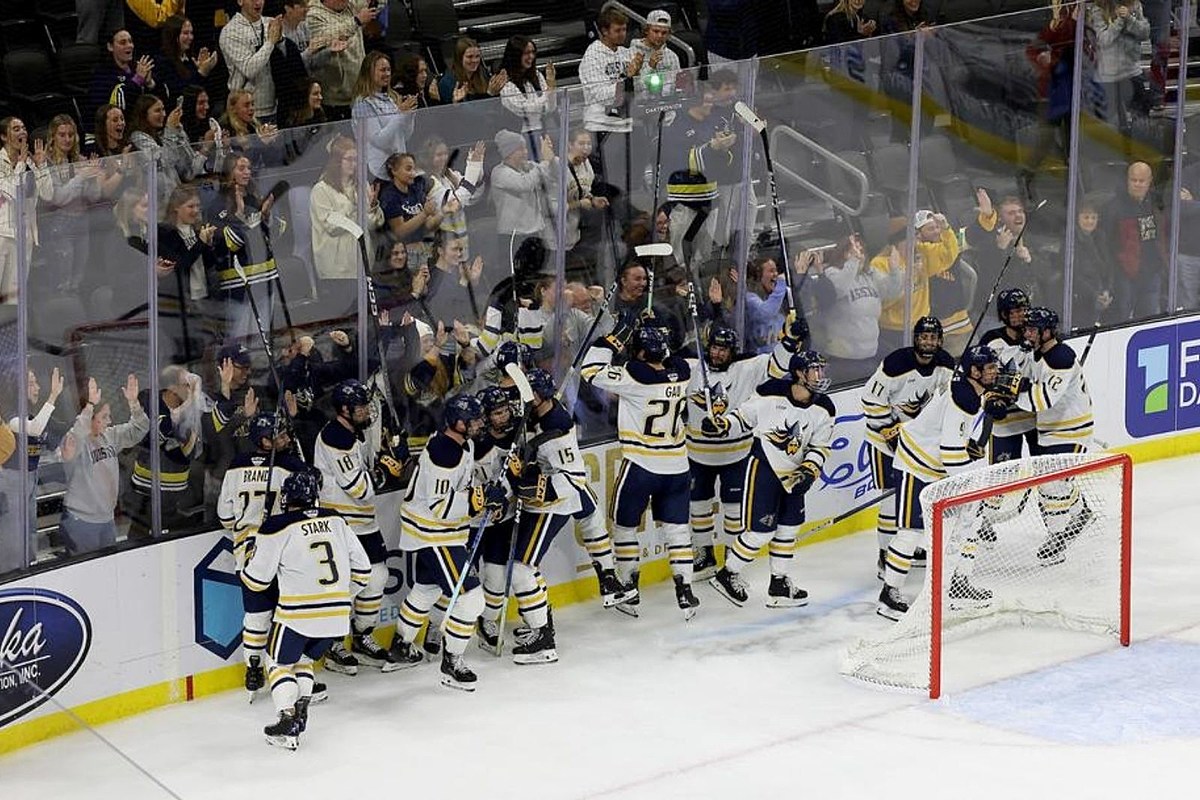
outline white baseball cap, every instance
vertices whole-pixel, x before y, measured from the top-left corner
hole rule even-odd
[[[647,16],[647,24],[652,25],[662,25],[670,27],[672,23],[671,18],[668,12],[662,9],[658,9],[649,12]]]
[[[927,209],[923,209],[916,212],[913,219],[913,227],[918,230],[920,229],[929,223],[935,221],[935,215],[933,211]]]

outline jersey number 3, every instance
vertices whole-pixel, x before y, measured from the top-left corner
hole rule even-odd
[[[327,568],[328,576],[324,577],[318,579],[318,583],[323,586],[333,585],[339,583],[339,574],[335,560],[333,550],[331,544],[327,541],[317,541],[310,544],[310,550],[322,550],[324,555],[318,562]]]

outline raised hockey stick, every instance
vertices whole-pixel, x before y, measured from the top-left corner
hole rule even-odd
[[[799,314],[794,297],[791,273],[791,263],[784,234],[776,177],[770,149],[769,136],[766,126],[766,122],[741,100],[734,104],[734,112],[760,135],[763,148],[776,231],[781,249],[782,265],[781,271],[784,276],[788,300],[790,308]]]
[[[387,406],[391,424],[390,436],[381,437],[389,453],[394,456],[398,437],[404,436],[404,428],[400,422],[388,371],[385,347],[382,340],[382,327],[379,321],[379,312],[374,282],[370,272],[369,254],[364,229],[344,214],[333,212],[327,218],[329,224],[345,231],[354,237],[358,244],[361,261],[361,272],[366,288],[369,314],[374,322],[379,375],[384,399]]]
[[[514,491],[514,515],[505,570],[505,581],[501,604],[501,612],[497,627],[497,639],[495,653],[497,657],[502,656],[506,631],[507,606],[511,589],[513,572],[515,567],[516,549],[523,505],[519,495]],[[523,413],[518,423],[518,428],[507,458],[510,458],[514,450],[519,446],[523,458],[526,444],[526,428],[528,416],[528,405],[534,398],[532,389],[526,377],[517,364],[511,363],[505,366],[505,372],[514,382],[520,395]]]

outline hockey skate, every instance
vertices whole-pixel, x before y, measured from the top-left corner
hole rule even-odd
[[[435,660],[440,656],[443,636],[441,628],[430,624],[426,629],[423,644],[423,649],[426,656],[431,660]]]
[[[679,607],[683,613],[684,621],[690,621],[696,614],[696,610],[700,602],[693,593],[691,585],[684,580],[683,576],[679,575],[673,576],[677,601]]]
[[[328,700],[328,688],[326,684],[321,682],[314,682],[311,694],[309,700],[311,704],[319,704]]]
[[[477,629],[478,637],[477,641],[479,648],[495,656],[500,656],[499,641],[499,630],[496,622],[480,617],[478,620]]]
[[[790,577],[772,574],[770,580],[766,608],[779,608],[800,607],[808,605],[808,593],[803,589],[794,586]]]
[[[876,611],[878,615],[893,621],[899,620],[909,609],[909,605],[904,601],[898,588],[886,585],[881,590]]]
[[[389,658],[397,665],[394,669],[410,668],[423,662],[424,658],[422,651],[417,648],[415,644],[407,642],[397,633],[388,651]]]
[[[632,571],[629,582],[623,585],[623,589],[625,593],[625,599],[613,606],[614,610],[631,617],[635,618],[639,617],[639,612],[640,598],[639,587],[640,571]]]
[[[877,580],[884,580],[886,572],[886,550],[881,549],[878,551],[877,566]]]
[[[623,586],[612,569],[602,569],[598,564],[592,563],[597,573],[602,604],[604,608],[609,608],[629,600],[631,596],[630,590]]]
[[[540,628],[532,629],[527,637],[513,648],[513,662],[522,665],[552,663],[558,660],[553,630],[549,624]]]
[[[715,557],[714,548],[710,545],[696,548],[693,563],[693,582],[708,580],[716,573],[718,566]]]
[[[396,660],[392,658],[388,651],[380,645],[369,632],[365,633],[355,633],[352,637],[351,651],[361,664],[378,668],[382,672],[386,673],[400,669],[401,665]]]
[[[709,581],[710,585],[719,593],[736,606],[740,607],[744,605],[748,598],[748,584],[739,574],[731,572],[726,568],[720,568]]]
[[[922,569],[926,568],[928,559],[927,553],[925,549],[920,547],[916,547],[912,555],[910,568],[915,569]]]
[[[985,608],[991,604],[992,594],[990,590],[971,584],[966,576],[956,574],[952,576],[950,587],[947,594],[951,610],[958,610],[970,608]]]
[[[302,697],[297,699],[295,706],[295,717],[299,725],[299,733],[305,732],[307,725],[308,715],[308,711],[311,699]]]
[[[513,634],[514,640],[520,643],[527,641],[533,635],[533,630],[528,624],[523,624],[514,628]],[[547,609],[547,627],[552,636],[555,632],[553,614],[553,608],[548,606]]]
[[[359,665],[358,659],[345,648],[343,643],[339,641],[332,645],[325,658],[325,668],[330,671],[352,676],[357,674]]]
[[[442,675],[441,682],[443,686],[473,693],[478,676],[466,665],[462,655],[452,654],[443,648],[441,671]]]
[[[263,728],[267,744],[291,750],[297,750],[299,742],[299,736],[302,730],[300,722],[294,713],[280,712],[280,716],[277,722]]]
[[[1066,551],[1069,543],[1081,534],[1094,518],[1094,513],[1087,504],[1086,501],[1082,501],[1082,509],[1073,515],[1065,528],[1060,532],[1051,534],[1038,549],[1037,556],[1042,566],[1050,566],[1063,563],[1066,559]]]
[[[265,686],[265,672],[261,662],[261,656],[257,655],[253,655],[249,657],[245,674],[245,687],[248,693],[250,703],[254,702],[257,692]]]

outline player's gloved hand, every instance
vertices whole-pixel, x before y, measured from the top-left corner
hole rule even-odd
[[[558,498],[549,476],[538,473],[533,480],[526,479],[522,481],[518,488],[518,496],[522,502],[537,506],[544,505]]]
[[[792,310],[788,314],[784,322],[781,333],[782,342],[788,350],[794,352],[802,347],[803,343],[810,337],[810,331],[806,319]]]
[[[721,415],[703,417],[700,424],[701,431],[707,436],[716,437],[724,437],[728,435],[731,425],[730,421],[725,417]]]
[[[880,434],[888,448],[894,453],[897,448],[900,431],[900,422],[895,422],[890,425],[880,430]]]
[[[806,493],[814,484],[820,473],[820,469],[818,465],[810,461],[804,461],[788,478],[784,483],[784,488],[790,492]]]
[[[641,325],[648,326],[652,326],[656,319],[656,315],[653,308],[647,308],[639,313],[639,321]]]
[[[509,454],[506,460],[506,474],[511,481],[516,481],[520,479],[525,469],[525,465],[520,455],[515,448]]]
[[[1007,397],[991,393],[984,394],[983,403],[983,407],[986,414],[995,420],[1003,420],[1007,415],[1010,401]]]
[[[979,460],[985,457],[987,452],[987,446],[986,442],[980,442],[973,439],[969,439],[966,448],[968,456],[971,460]]]
[[[617,353],[623,352],[629,340],[632,336],[634,332],[634,326],[630,325],[619,318],[613,331],[602,338],[601,342]]]
[[[507,504],[508,498],[508,494],[503,485],[498,481],[493,481],[484,485],[483,489],[484,499],[484,504],[486,508],[496,511],[502,510]]]

